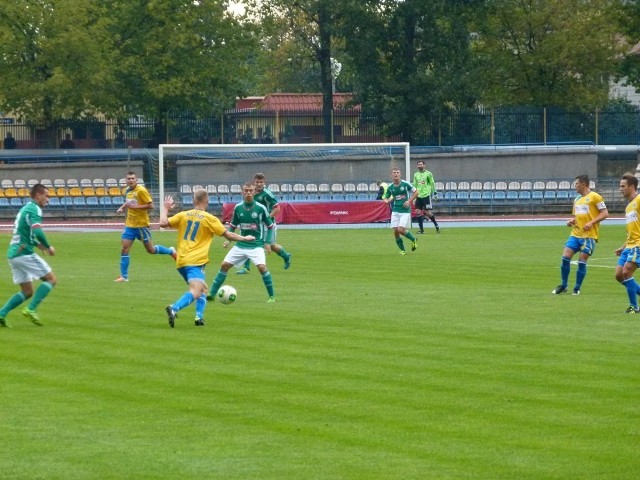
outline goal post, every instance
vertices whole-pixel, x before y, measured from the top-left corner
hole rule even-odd
[[[182,145],[160,144],[158,156],[158,177],[159,195],[161,203],[168,189],[177,193],[181,199],[187,201],[194,187],[206,188],[210,193],[210,204],[212,213],[222,213],[221,205],[241,202],[241,185],[253,179],[254,173],[261,172],[265,174],[267,187],[272,190],[281,203],[296,204],[332,202],[374,201],[378,181],[391,182],[390,172],[392,168],[400,168],[404,179],[410,181],[410,147],[408,142],[383,143],[299,144],[188,144]],[[176,183],[164,181],[169,170]]]

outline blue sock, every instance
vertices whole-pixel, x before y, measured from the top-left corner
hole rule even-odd
[[[561,280],[562,286],[566,288],[568,284],[568,280],[570,272],[570,263],[571,259],[563,256],[560,270],[561,272]]]
[[[630,304],[633,308],[638,308],[637,297],[638,284],[635,281],[633,277],[626,280],[623,280],[622,284],[623,284],[627,291],[628,296]]]
[[[262,279],[265,286],[270,297],[274,296],[274,289],[273,284],[272,277],[269,271],[268,270],[262,274]]]
[[[195,302],[196,313],[195,317],[202,319],[204,318],[204,313],[206,305],[206,299],[205,295],[201,295]]]
[[[172,253],[172,250],[166,247],[160,245],[156,245],[155,247],[154,245],[155,253],[155,254],[159,254],[168,255]]]
[[[587,273],[587,266],[586,262],[582,261],[578,261],[578,265],[576,277],[576,283],[575,287],[576,289],[580,289],[584,279]]]
[[[120,268],[121,276],[124,278],[128,278],[128,270],[130,262],[130,258],[129,254],[122,254],[121,257],[120,264]]]
[[[189,306],[194,300],[193,294],[190,292],[185,292],[180,298],[179,300],[172,305],[172,309],[176,312]]]
[[[26,300],[25,296],[22,292],[18,292],[12,296],[0,310],[0,317],[5,318],[10,311],[14,309]]]

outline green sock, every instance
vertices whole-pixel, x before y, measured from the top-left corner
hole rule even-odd
[[[227,272],[222,272],[224,271],[220,270],[214,279],[212,286],[210,290],[210,295],[214,297],[227,278]]]
[[[288,252],[286,252],[284,248],[281,247],[281,248],[280,252],[277,253],[280,257],[286,260],[287,259],[289,255]]]
[[[42,301],[51,291],[54,285],[44,280],[37,289],[28,307],[31,310],[36,310],[37,307]]]
[[[273,283],[271,275],[269,271],[266,271],[266,272],[262,274],[262,279],[265,286],[270,297],[274,296],[274,292]]]
[[[396,243],[400,249],[400,250],[404,251],[405,250],[403,241],[401,237],[399,237],[396,239]]]
[[[416,240],[415,236],[409,231],[408,230],[405,234],[406,237],[412,241],[412,242]]]
[[[19,306],[20,304],[24,302],[26,298],[22,292],[18,292],[12,296],[0,310],[0,317],[5,318],[8,313],[12,310]]]
[[[251,266],[251,262],[248,258],[245,262],[244,267],[247,271],[249,271]]]

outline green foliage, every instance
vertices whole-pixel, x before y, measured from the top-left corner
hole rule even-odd
[[[640,467],[637,451],[637,386],[640,381],[640,358],[637,354],[638,320],[624,315],[626,291],[613,280],[614,250],[624,239],[624,226],[605,224],[580,297],[550,295],[558,281],[560,253],[568,232],[565,227],[451,228],[444,221],[442,233],[420,236],[418,250],[400,258],[389,228],[354,230],[280,230],[279,238],[294,255],[293,267],[285,272],[280,257],[268,256],[279,303],[267,305],[265,289],[255,271],[243,277],[230,273],[229,283],[238,289],[238,299],[231,307],[214,303],[207,306],[205,328],[193,326],[193,306],[179,313],[175,329],[168,328],[164,308],[187,289],[167,257],[148,255],[137,242],[132,250],[130,283],[116,285],[120,233],[49,233],[58,254],[48,258],[60,282],[39,309],[46,326],[34,327],[15,311],[8,317],[15,328],[0,329],[2,393],[0,416],[4,442],[0,463],[3,478],[117,479],[126,478],[236,479],[331,478],[369,479],[582,478],[633,478]],[[225,252],[216,240],[206,278],[211,279]],[[0,279],[4,298],[16,289],[5,269]],[[176,233],[154,231],[155,243],[171,245]]]
[[[517,0],[497,0],[487,2],[488,8],[486,15],[477,20],[478,37],[473,49],[482,61],[483,69],[480,78],[484,91],[483,102],[492,105],[521,105],[592,109],[603,106],[607,102],[610,80],[616,70],[623,47],[619,39],[619,28],[613,13],[618,0],[601,0],[593,2],[585,2],[581,0],[535,0],[528,2]]]

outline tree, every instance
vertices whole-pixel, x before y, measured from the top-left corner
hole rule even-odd
[[[225,0],[101,0],[17,0],[3,3],[0,9],[0,69],[3,80],[0,103],[3,108],[50,126],[58,119],[72,118],[99,113],[122,120],[139,113],[158,120],[154,137],[156,142],[165,141],[166,115],[173,110],[210,115],[232,105],[236,97],[246,95],[251,84],[251,62],[258,45],[255,25],[246,19],[228,14]]]
[[[625,47],[625,54],[621,64],[620,75],[626,83],[636,87],[636,89],[640,89],[640,0],[623,0],[618,11],[618,17],[621,27],[621,31],[625,36],[623,43]]]
[[[384,126],[386,134],[401,134],[403,139],[410,142],[417,140],[428,131],[439,127],[439,114],[450,109],[473,105],[476,99],[474,70],[475,66],[469,50],[469,20],[477,2],[457,0],[437,1],[406,0],[402,2],[389,0],[356,2],[349,4],[350,12],[343,12],[345,19],[342,32],[345,39],[348,58],[347,63],[355,73],[352,78],[358,99]]]
[[[617,0],[599,0],[586,2],[582,0],[489,0],[486,15],[476,24],[478,36],[473,48],[482,61],[483,102],[490,105],[508,104],[515,105],[545,106],[549,105],[568,108],[593,108],[603,105],[607,102],[610,81],[621,51],[618,26],[614,13]]]
[[[274,35],[287,37],[291,45],[298,45],[302,47],[300,55],[288,57],[302,59],[301,63],[305,64],[307,59],[312,58],[314,63],[318,66],[319,80],[319,86],[322,93],[323,134],[325,142],[331,142],[332,136],[333,87],[334,83],[332,75],[331,60],[334,53],[334,43],[336,39],[337,27],[342,17],[343,2],[336,0],[273,0],[263,5],[262,16],[264,22],[271,25],[282,26],[285,21],[288,27],[285,32],[275,30],[271,30]]]

